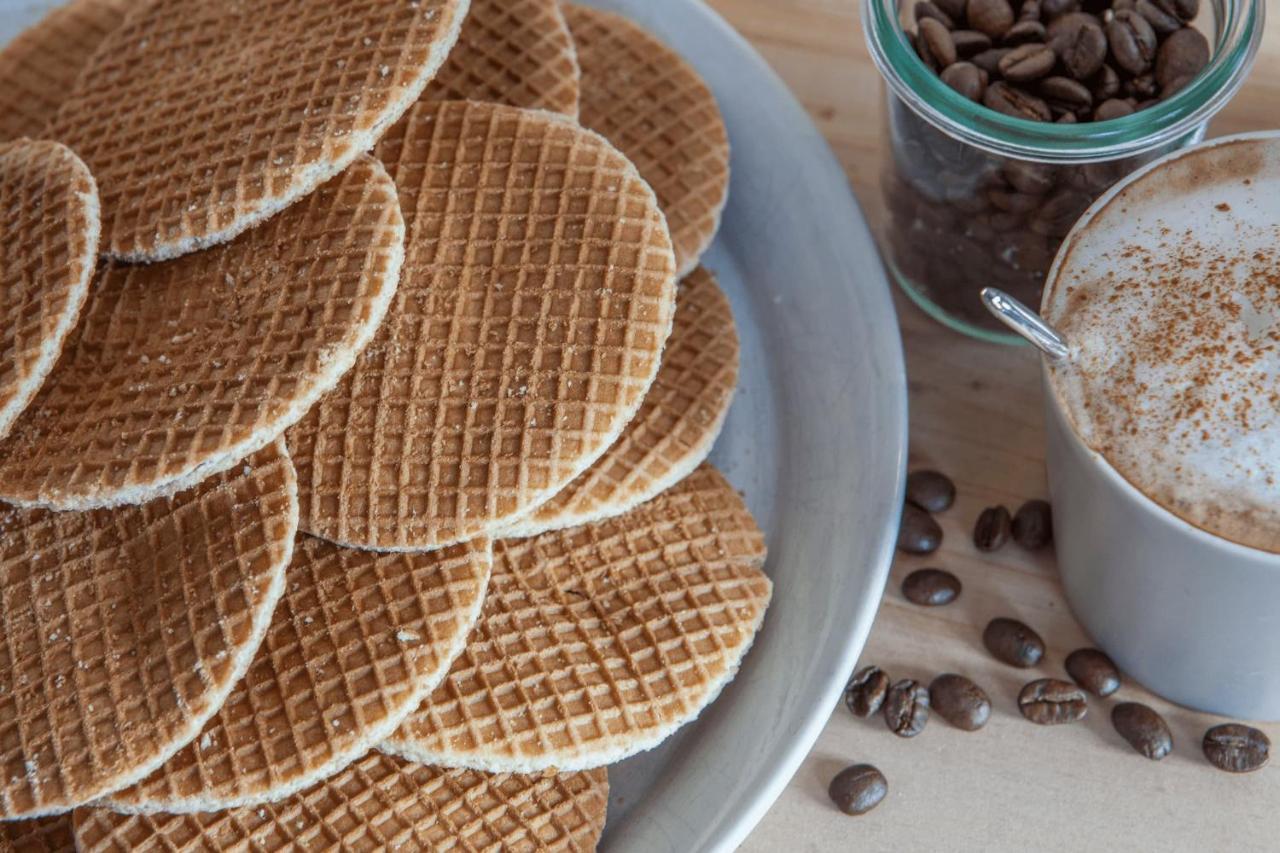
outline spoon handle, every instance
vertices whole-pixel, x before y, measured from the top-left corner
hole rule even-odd
[[[1066,341],[1036,313],[1016,299],[999,289],[988,287],[981,290],[981,297],[988,310],[1006,325],[1038,348],[1053,361],[1059,361],[1069,357],[1069,349]]]

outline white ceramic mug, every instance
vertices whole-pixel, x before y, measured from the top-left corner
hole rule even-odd
[[[1047,468],[1053,504],[1055,549],[1069,605],[1088,633],[1126,674],[1167,699],[1194,708],[1240,719],[1280,720],[1280,554],[1239,545],[1187,523],[1141,492],[1079,437],[1046,369],[1043,377],[1047,414]],[[1171,155],[1131,176],[1096,202],[1069,235],[1049,275],[1048,293],[1077,240],[1089,240],[1089,224],[1114,196],[1132,184],[1145,181],[1143,191],[1160,186],[1163,165],[1224,142],[1219,140]],[[1129,213],[1177,218],[1176,196],[1162,188],[1149,193],[1153,211],[1138,205]],[[1251,134],[1247,138],[1275,148],[1280,142],[1277,134]],[[1184,211],[1183,216],[1193,222],[1196,211]]]

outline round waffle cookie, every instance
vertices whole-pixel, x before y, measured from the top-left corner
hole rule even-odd
[[[366,156],[300,204],[223,247],[149,267],[108,264],[97,277],[78,328],[68,340],[62,358],[0,448],[0,499],[61,510],[136,503],[189,486],[231,465],[273,440],[336,383],[377,329],[394,294],[404,250],[404,228],[393,184],[378,162]]]
[[[227,241],[304,197],[366,152],[420,95],[456,40],[469,0],[350,0],[300,3],[289,0],[226,0],[214,3],[156,0],[142,5],[105,38],[50,124],[48,135],[67,144],[85,160],[98,181],[102,198],[104,252],[129,261],[164,260]]]
[[[496,544],[494,570],[481,618],[446,679],[381,749],[420,762],[501,772],[535,772],[552,768],[572,770],[603,766],[657,745],[711,702],[734,674],[758,630],[771,595],[771,584],[760,569],[765,553],[763,538],[740,498],[719,473],[705,464],[676,486],[628,514],[608,521]]]
[[[479,614],[491,567],[492,548],[486,539],[427,554],[387,555],[349,550],[306,536],[300,538],[286,574],[286,590],[252,667],[202,733],[140,784],[107,796],[105,805],[119,811],[205,812],[280,800],[338,771],[390,734],[443,678]]]
[[[411,763],[372,751],[341,773],[287,800],[255,808],[186,815],[125,815],[97,809],[78,809],[74,817],[77,848],[85,853],[159,853],[200,853],[233,849],[269,853],[286,850],[333,851],[426,850],[435,851],[593,851],[603,830],[609,785],[605,769],[570,774],[527,776],[438,769]]]
[[[72,816],[68,813],[48,817],[6,822],[0,822],[0,853],[76,853]]]
[[[140,0],[74,0],[66,5],[54,9],[36,24],[19,35],[0,52],[0,142],[25,137],[40,137],[49,121],[72,89],[80,72],[105,37],[123,22],[127,10]]]
[[[730,304],[711,273],[700,266],[680,284],[673,328],[656,378],[635,418],[605,454],[557,495],[502,533],[507,537],[522,537],[619,515],[652,498],[692,472],[706,458],[723,425],[736,388],[739,360],[739,344]]]
[[[376,150],[395,177],[408,229],[404,274],[388,319],[350,373],[287,434],[298,467],[304,531],[342,544],[385,550],[426,550],[486,534],[550,498],[603,453],[633,416],[655,375],[675,309],[674,265],[664,221],[650,190],[626,159],[600,137],[550,113],[474,102],[419,103]]]
[[[237,468],[184,493],[136,507],[68,514],[10,508],[0,510],[0,777],[0,819],[31,817],[65,811],[142,778],[197,734],[246,671],[264,635],[283,586],[297,524],[296,481],[283,444],[274,443]]]
[[[565,12],[576,46],[581,72],[580,119],[583,125],[601,133],[619,148],[636,166],[655,191],[667,218],[681,277],[692,271],[715,236],[729,189],[729,144],[726,128],[712,92],[684,60],[644,30],[619,15],[565,3]]]
[[[6,435],[51,371],[87,297],[99,240],[99,208],[96,186],[86,167],[67,147],[54,143],[23,140],[0,144],[0,437]]]
[[[457,44],[440,71],[428,86],[424,97],[430,100],[467,100],[500,103],[518,107],[549,110],[576,118],[578,114],[579,73],[573,41],[557,0],[473,0]]]

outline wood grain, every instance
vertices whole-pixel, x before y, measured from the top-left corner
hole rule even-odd
[[[1172,706],[1128,681],[1113,698],[1092,701],[1088,720],[1052,729],[1033,726],[1018,715],[1015,698],[1022,683],[1042,675],[1062,676],[1065,654],[1089,643],[1063,599],[1052,554],[1028,554],[1012,545],[993,555],[980,555],[971,545],[972,524],[983,507],[1047,496],[1043,465],[1043,422],[1036,361],[1030,352],[972,342],[938,326],[899,295],[897,303],[907,356],[911,411],[911,466],[940,468],[956,479],[958,503],[940,518],[945,534],[943,549],[929,558],[898,558],[862,661],[926,682],[946,671],[966,673],[987,689],[996,707],[990,724],[978,733],[962,733],[935,717],[920,736],[909,741],[892,736],[880,719],[858,720],[838,706],[810,756],[742,849],[750,851],[857,850],[1092,850],[1275,850],[1279,845],[1280,766],[1238,778],[1213,769],[1202,758],[1199,745],[1204,730],[1221,719]],[[855,0],[710,0],[710,4],[746,36],[790,85],[839,156],[874,229],[884,210],[875,184],[880,166],[882,89],[865,47]],[[1247,85],[1211,126],[1210,136],[1274,125],[1280,98],[1280,32],[1271,28]],[[1110,707],[1125,699],[1148,702],[1166,716],[1175,734],[1175,753],[1157,764],[1135,754],[1110,727]],[[981,628],[997,614],[1021,618],[1043,634],[1051,647],[1044,663],[1034,671],[1018,671],[993,661],[981,647]],[[870,761],[886,772],[891,792],[879,809],[858,819],[833,809],[825,793],[829,780],[842,766]],[[911,569],[940,565],[959,575],[965,590],[956,605],[930,610],[908,604],[900,593],[901,580]],[[1261,726],[1276,740],[1280,726]]]

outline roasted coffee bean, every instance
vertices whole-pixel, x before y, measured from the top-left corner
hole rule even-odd
[[[963,21],[965,17],[966,5],[967,0],[933,0],[936,6],[954,21],[959,22]]]
[[[1118,74],[1110,65],[1104,64],[1087,82],[1095,103],[1100,103],[1114,97],[1121,91],[1121,81]]]
[[[966,59],[991,48],[992,44],[991,39],[981,32],[974,30],[954,30],[951,35],[959,58]]]
[[[983,633],[983,644],[997,660],[1019,668],[1027,668],[1035,666],[1043,658],[1045,647],[1043,640],[1032,628],[1017,620],[1003,617],[999,617],[990,621]]]
[[[1061,113],[1075,113],[1089,110],[1093,103],[1092,93],[1084,84],[1071,78],[1063,76],[1050,76],[1040,81],[1037,90],[1041,97],[1045,99],[1052,109]]]
[[[1048,44],[1057,55],[1063,66],[1071,76],[1078,80],[1089,78],[1100,69],[1107,55],[1107,38],[1102,27],[1094,16],[1079,11],[1056,18],[1048,27]]]
[[[966,8],[966,17],[968,28],[978,30],[994,40],[999,39],[1014,23],[1014,11],[1008,0],[968,0]]]
[[[914,15],[917,25],[926,19],[933,19],[940,23],[948,30],[954,29],[956,25],[955,20],[934,3],[929,0],[922,0],[914,5]]]
[[[1087,713],[1087,697],[1075,684],[1055,679],[1046,678],[1030,682],[1020,692],[1018,698],[1019,710],[1026,719],[1039,725],[1054,725],[1075,722],[1084,718]]]
[[[1050,165],[1010,159],[1006,161],[1001,170],[1002,177],[1017,191],[1030,195],[1043,195],[1053,188],[1055,179],[1055,171]]]
[[[1159,48],[1156,59],[1155,78],[1160,86],[1165,86],[1181,78],[1199,74],[1210,61],[1210,47],[1204,35],[1197,30],[1190,28],[1183,28],[1170,35]]]
[[[1041,18],[1039,0],[1024,0],[1017,13],[1017,18],[1018,22],[1032,21],[1039,22]]]
[[[1044,21],[1051,21],[1063,15],[1078,11],[1080,8],[1079,0],[1040,0],[1040,7],[1041,19]]]
[[[941,73],[941,80],[962,96],[972,101],[980,102],[985,91],[987,80],[987,74],[971,62],[954,62]]]
[[[985,106],[1009,116],[1034,121],[1048,122],[1053,118],[1049,105],[1041,99],[1022,90],[1014,87],[1003,81],[996,81],[987,86],[982,102]]]
[[[1112,98],[1105,101],[1093,111],[1093,121],[1104,121],[1132,115],[1135,111],[1133,103],[1127,99]]]
[[[1155,0],[1156,4],[1164,11],[1175,16],[1184,22],[1189,22],[1195,19],[1199,12],[1200,4],[1199,0]]]
[[[1033,232],[1050,237],[1064,237],[1090,203],[1090,197],[1068,187],[1057,191],[1047,198],[1032,220],[1030,226]]]
[[[1063,124],[1076,124],[1078,120],[1074,113],[1065,113],[1056,119],[1056,123]]]
[[[944,69],[954,63],[957,59],[957,52],[949,30],[942,23],[932,18],[925,18],[919,21],[918,34],[922,46],[936,62],[938,68]]]
[[[949,673],[937,676],[929,687],[930,707],[951,725],[966,731],[975,731],[983,727],[990,717],[991,703],[986,693],[972,681],[964,676]]]
[[[1135,11],[1124,10],[1115,13],[1106,25],[1106,32],[1112,57],[1120,68],[1135,76],[1145,73],[1154,63],[1158,46],[1157,35],[1145,18]]]
[[[936,470],[923,469],[911,472],[906,479],[906,500],[920,508],[932,513],[942,512],[950,508],[954,502],[956,489],[951,479]]]
[[[1007,212],[1021,214],[1029,213],[1037,208],[1042,200],[1039,196],[1001,190],[990,190],[987,194],[988,199],[994,207]]]
[[[1023,504],[1014,515],[1011,528],[1012,537],[1017,544],[1028,550],[1038,550],[1050,544],[1053,539],[1051,509],[1049,504],[1042,500],[1032,500]]]
[[[1051,72],[1057,61],[1056,55],[1052,49],[1043,43],[1023,44],[1014,48],[999,61],[998,68],[1001,74],[1010,82],[1027,82],[1040,79]]]
[[[970,61],[981,69],[985,71],[990,75],[994,75],[999,73],[999,62],[1002,57],[1009,52],[1009,48],[991,48],[979,52],[970,57]]]
[[[1004,46],[1012,47],[1032,43],[1042,43],[1046,36],[1045,26],[1037,21],[1019,21],[1007,30],[1001,41]]]
[[[1173,745],[1172,735],[1167,724],[1161,715],[1148,706],[1134,702],[1125,702],[1116,705],[1112,710],[1111,719],[1114,728],[1138,753],[1151,760],[1161,760],[1171,752]]]
[[[1166,11],[1158,4],[1149,0],[1138,0],[1134,9],[1146,20],[1159,37],[1166,37],[1182,27],[1182,23],[1176,16]]]
[[[893,684],[889,689],[883,705],[884,718],[890,730],[901,737],[909,738],[918,735],[924,728],[927,723],[930,711],[928,689],[913,679],[903,679]]]
[[[975,546],[979,551],[989,552],[997,550],[1002,547],[1008,541],[1011,530],[1011,518],[1007,509],[1003,505],[985,508],[976,520],[973,536]]]
[[[1120,673],[1110,658],[1102,651],[1091,648],[1082,648],[1072,652],[1065,660],[1065,670],[1077,684],[1097,696],[1104,697],[1111,695],[1120,688]]]
[[[898,549],[906,553],[919,554],[927,554],[937,550],[942,540],[942,530],[935,520],[927,513],[910,504],[905,504],[897,542]]]
[[[864,814],[879,804],[887,794],[887,780],[877,768],[868,764],[856,764],[848,767],[838,773],[829,784],[828,793],[831,800],[845,814],[855,816]]]
[[[935,568],[924,568],[911,572],[902,582],[902,591],[905,598],[912,603],[923,606],[942,606],[952,603],[960,595],[962,587],[958,578],[950,572]]]
[[[875,666],[867,666],[855,673],[846,686],[844,694],[844,702],[849,711],[859,718],[868,718],[880,710],[890,685],[890,679],[884,671]]]
[[[1161,87],[1160,96],[1159,100],[1165,100],[1171,97],[1184,88],[1195,79],[1195,75],[1185,75],[1175,79]]]
[[[1241,724],[1230,723],[1215,726],[1207,730],[1203,738],[1202,749],[1207,759],[1215,766],[1228,772],[1239,773],[1251,772],[1262,768],[1269,760],[1270,740],[1264,733],[1255,728]]]
[[[1132,99],[1138,101],[1154,98],[1158,93],[1158,85],[1154,73],[1148,73],[1127,79],[1122,85],[1122,91]],[[1135,111],[1139,108],[1135,102]]]

